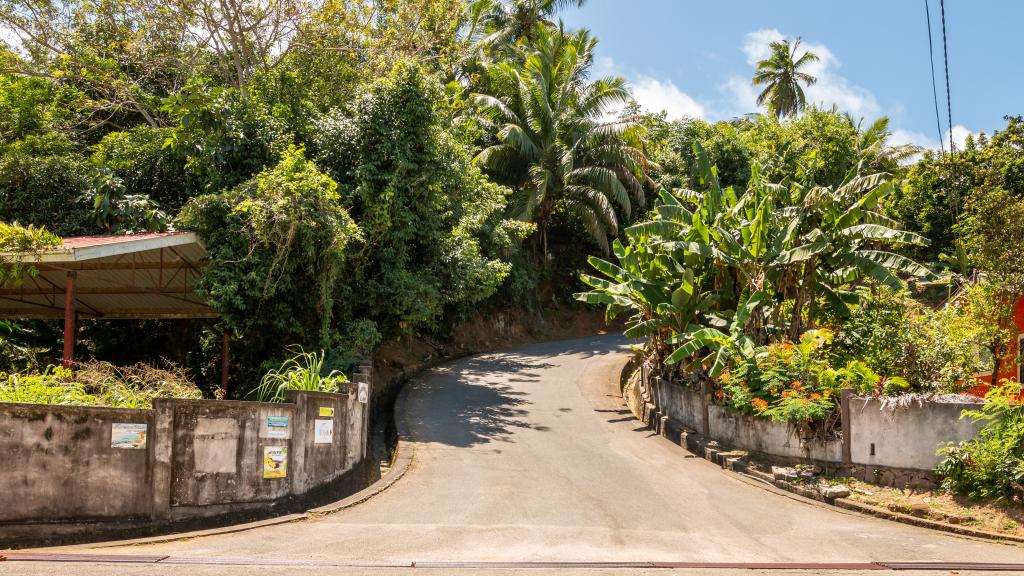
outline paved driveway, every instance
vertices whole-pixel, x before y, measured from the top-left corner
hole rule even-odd
[[[1024,548],[965,539],[801,502],[751,485],[639,427],[617,394],[617,376],[629,350],[624,339],[609,336],[541,344],[461,360],[431,371],[413,382],[406,409],[415,451],[411,469],[397,484],[365,503],[321,519],[170,543],[103,549],[103,553],[168,555],[176,558],[286,560],[298,571],[297,562],[576,561],[826,562],[929,561],[1024,562]],[[93,567],[96,573],[164,573],[155,566]],[[4,568],[25,570],[29,564],[9,563]],[[48,574],[60,573],[66,568],[49,564]],[[88,573],[81,563],[66,573]],[[309,573],[325,574],[333,570],[309,567]],[[240,568],[238,573],[260,573],[263,569]],[[202,573],[196,565],[182,573]]]

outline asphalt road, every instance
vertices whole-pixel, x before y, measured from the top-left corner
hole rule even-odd
[[[640,427],[617,394],[617,375],[628,353],[625,340],[609,336],[534,345],[461,360],[431,371],[411,383],[406,415],[415,451],[411,469],[398,483],[365,503],[320,519],[169,543],[95,549],[102,554],[151,554],[208,561],[214,559],[289,563],[291,567],[115,565],[0,563],[0,573],[96,574],[233,573],[395,573],[394,569],[299,566],[298,562],[562,561],[575,562],[792,562],[955,561],[1024,563],[1024,548],[972,540],[849,513],[779,495],[745,482]],[[577,569],[557,573],[620,573]],[[630,572],[665,574],[665,569]],[[461,573],[479,574],[484,570],[468,568]]]

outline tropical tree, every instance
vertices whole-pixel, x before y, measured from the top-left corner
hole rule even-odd
[[[632,310],[627,335],[649,337],[652,354],[670,364],[685,361],[702,361],[713,377],[735,358],[751,355],[756,345],[783,339],[797,341],[806,329],[814,327],[816,306],[825,306],[840,317],[859,297],[852,287],[864,283],[877,283],[897,290],[905,286],[902,276],[928,276],[928,269],[884,247],[925,242],[921,236],[901,230],[876,210],[892,189],[884,175],[855,176],[839,187],[787,186],[767,182],[756,164],[746,191],[739,195],[730,187],[722,188],[703,150],[697,147],[701,191],[663,192],[653,218],[626,229],[627,245],[616,241],[613,249],[619,265],[592,257],[591,265],[608,278],[581,277],[593,290],[576,295],[585,302],[607,305],[609,316]]]
[[[535,41],[538,28],[545,27],[551,30],[559,28],[552,18],[561,9],[571,6],[582,7],[587,0],[474,0],[469,7],[469,13],[476,16],[472,20],[478,24],[472,28],[480,37],[481,44],[494,50],[513,46],[520,40]]]
[[[489,67],[490,94],[473,94],[487,127],[493,130],[498,142],[480,152],[474,161],[516,190],[513,206],[516,218],[537,223],[536,237],[545,256],[548,252],[547,234],[558,212],[581,222],[597,244],[607,252],[609,236],[618,235],[618,209],[628,216],[632,208],[631,196],[642,203],[648,162],[644,152],[644,129],[633,117],[607,118],[608,113],[632,100],[623,78],[614,77],[588,81],[596,40],[585,30],[569,34],[562,28],[552,31],[540,27],[535,47],[528,51],[522,66],[506,61]]]
[[[810,64],[819,60],[818,56],[809,50],[798,57],[797,53],[800,45],[800,39],[796,38],[792,43],[787,39],[770,43],[771,53],[769,57],[758,62],[755,75],[752,80],[753,86],[765,86],[757,100],[758,105],[767,107],[775,117],[795,116],[807,105],[802,83],[808,86],[816,84],[817,78],[804,71]]]

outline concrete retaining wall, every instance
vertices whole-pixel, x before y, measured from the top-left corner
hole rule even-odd
[[[813,439],[801,440],[792,426],[765,419],[734,413],[707,401],[701,391],[679,383],[671,383],[659,378],[647,378],[638,371],[627,382],[623,391],[627,403],[637,417],[661,430],[684,429],[695,431],[726,446],[790,460],[812,461],[861,478],[897,485],[930,482],[931,472],[943,458],[936,453],[940,446],[973,438],[980,427],[971,421],[959,419],[962,410],[979,406],[975,404],[926,402],[903,408],[883,409],[879,399],[851,397],[842,427],[846,432],[842,440],[824,441]]]
[[[894,409],[883,409],[879,400],[870,398],[854,398],[850,400],[851,423],[850,443],[852,462],[859,464],[929,470],[935,468],[943,458],[937,454],[937,448],[951,442],[958,442],[974,438],[982,425],[967,419],[960,419],[961,412],[966,409],[979,409],[979,404],[947,403],[914,403],[906,407]]]
[[[759,418],[731,412],[721,406],[711,405],[709,409],[709,426],[711,433],[711,438],[732,447],[788,458],[802,458],[827,462],[839,462],[841,458],[841,442],[836,441],[825,442],[813,439],[806,441],[801,441],[793,427],[764,418]]]
[[[369,403],[359,402],[359,382],[369,385],[368,367],[336,394],[312,392],[289,392],[284,403],[157,399],[152,410],[17,404],[0,404],[0,535],[0,542],[105,529],[152,528],[176,522],[244,512],[265,511],[332,488],[353,493],[372,480],[366,440]]]
[[[111,434],[113,423],[142,424],[152,429],[155,418],[153,411],[69,406],[63,407],[0,403],[0,534],[4,523],[76,520],[101,520],[115,518],[149,518],[154,510],[151,488],[155,457],[153,449],[111,449]]]

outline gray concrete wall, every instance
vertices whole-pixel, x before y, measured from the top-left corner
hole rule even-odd
[[[154,405],[156,411],[171,411],[173,420],[173,447],[171,465],[171,506],[199,506],[251,502],[269,502],[291,494],[290,481],[298,469],[292,460],[291,437],[295,426],[304,424],[297,421],[295,404],[273,404],[254,402],[202,400],[166,400],[158,400]],[[289,460],[285,462],[286,477],[282,478],[263,478],[264,447],[279,446],[288,449]],[[282,432],[269,430],[268,418],[287,418],[288,425]],[[283,432],[286,437],[273,437]]]
[[[926,470],[936,467],[943,458],[937,454],[937,448],[948,443],[969,440],[977,435],[980,425],[968,419],[960,419],[961,412],[965,409],[978,409],[980,404],[946,403],[930,402],[922,404],[914,403],[905,408],[883,409],[880,400],[869,398],[854,398],[850,400],[851,420],[851,452],[853,463],[860,464],[897,467]]]
[[[149,433],[145,448],[113,448],[111,440],[112,426],[116,423],[143,424],[152,432],[154,416],[153,411],[89,407],[0,404],[0,523],[149,517],[152,511],[151,485],[155,439]]]
[[[269,508],[316,491],[360,490],[369,478],[366,443],[368,404],[358,401],[358,383],[349,383],[337,394],[310,392],[289,392],[284,403],[157,399],[152,410],[13,404],[0,404],[0,486],[0,541],[26,534],[73,533],[72,524],[90,530],[97,525],[154,526],[176,521]],[[266,448],[287,450],[284,475],[265,472]],[[130,432],[141,430],[124,425],[144,426],[145,444],[132,434],[112,439],[113,431]],[[358,379],[368,383],[369,373],[362,373]],[[27,526],[45,527],[33,533]]]
[[[676,422],[688,428],[700,431],[703,425],[703,417],[701,395],[699,391],[676,384],[671,384],[661,380],[655,387],[657,398],[657,405],[663,413]]]
[[[848,431],[851,448],[851,462],[843,463],[842,440],[823,442],[814,438],[802,443],[793,427],[766,419],[737,414],[713,404],[707,406],[709,438],[730,447],[791,459],[808,459],[823,463],[864,467],[870,474],[873,466],[904,470],[930,471],[942,461],[936,449],[949,443],[972,439],[977,433],[980,426],[968,420],[960,420],[960,413],[966,408],[977,408],[977,404],[927,402],[893,410],[882,410],[880,400],[867,398],[852,398],[850,405],[850,418],[843,428]],[[634,414],[649,424],[653,418],[666,418],[676,426],[700,432],[704,429],[704,403],[700,391],[656,378],[649,378],[644,382],[634,374],[623,393]]]
[[[813,439],[801,444],[794,427],[768,419],[733,413],[720,406],[710,405],[709,410],[711,438],[728,446],[788,458],[806,458],[826,462],[839,462],[841,458],[841,442],[836,441],[825,442]]]

